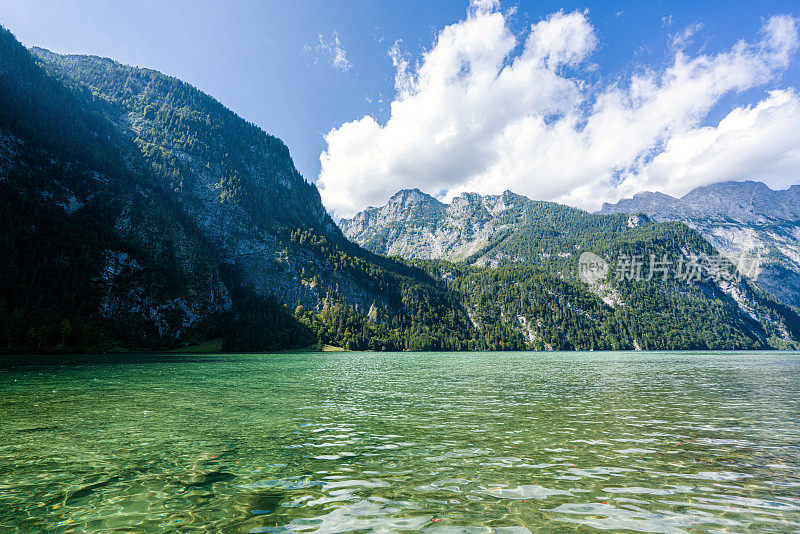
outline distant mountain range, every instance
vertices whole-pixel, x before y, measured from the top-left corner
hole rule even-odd
[[[657,221],[681,221],[696,229],[717,248],[732,259],[762,257],[761,270],[757,283],[789,304],[800,307],[800,185],[795,185],[786,190],[775,191],[759,181],[721,183],[697,188],[679,198],[660,193],[644,192],[612,204],[605,203],[599,213],[604,214],[627,213],[644,213]]]
[[[500,195],[462,194],[447,205],[417,189],[398,191],[385,206],[369,208],[351,218],[338,221],[345,235],[375,253],[415,260],[422,265],[465,265],[460,269],[441,268],[431,270],[451,281],[472,317],[473,307],[483,308],[501,288],[464,283],[463,277],[476,276],[472,270],[500,270],[519,291],[530,272],[522,268],[533,268],[563,282],[560,306],[574,307],[564,295],[573,292],[591,292],[613,309],[614,320],[623,323],[626,331],[633,334],[637,346],[656,347],[658,342],[644,334],[674,335],[677,340],[700,336],[727,321],[746,320],[736,328],[746,332],[752,323],[769,324],[774,309],[780,308],[787,313],[784,324],[793,323],[796,312],[769,298],[748,281],[738,283],[707,281],[701,284],[676,282],[671,272],[670,280],[621,280],[612,272],[621,259],[637,257],[646,265],[649,259],[667,256],[679,265],[686,257],[715,255],[714,249],[702,236],[682,223],[658,223],[634,209],[632,214],[598,215],[555,203],[535,201],[508,191]],[[579,280],[580,259],[584,253],[593,253],[610,267],[604,278],[588,285]],[[534,329],[536,318],[520,314],[524,330]],[[708,322],[702,310],[712,314],[718,309],[719,317]],[[498,309],[500,317],[508,316],[508,310]],[[692,324],[706,323],[697,329]]]
[[[561,265],[564,257],[575,255],[576,250],[602,244],[628,228],[627,217],[597,217],[582,210],[550,202],[535,201],[509,191],[499,195],[482,196],[474,193],[465,193],[445,204],[418,189],[400,190],[382,207],[369,207],[352,218],[339,220],[339,225],[346,236],[373,252],[410,259],[441,259],[485,267],[520,264]]]

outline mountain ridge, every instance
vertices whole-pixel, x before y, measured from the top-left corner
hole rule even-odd
[[[681,221],[698,230],[716,247],[731,258],[761,258],[757,284],[793,306],[800,306],[800,185],[793,185],[783,190],[774,190],[758,181],[724,182],[697,188],[678,198],[661,193],[643,192],[613,204],[606,202],[598,213],[604,214],[627,213],[645,213],[658,221]]]
[[[419,263],[445,279],[465,303],[471,317],[479,316],[494,297],[506,291],[498,282],[507,279],[516,285],[524,283],[526,269],[534,268],[550,277],[550,285],[568,284],[561,288],[575,297],[585,291],[593,293],[614,310],[611,324],[623,323],[622,330],[634,336],[639,347],[657,348],[657,338],[646,340],[653,325],[663,323],[663,329],[676,331],[675,346],[689,346],[691,337],[698,336],[707,329],[722,328],[721,322],[734,322],[741,333],[750,331],[749,323],[767,325],[772,319],[773,309],[781,309],[789,323],[795,321],[796,312],[781,304],[774,303],[747,280],[732,283],[720,280],[698,284],[678,282],[680,264],[702,256],[712,263],[717,251],[698,232],[679,222],[658,222],[646,217],[624,213],[599,215],[551,202],[535,201],[509,191],[499,195],[462,194],[446,205],[425,193],[400,191],[381,207],[371,207],[351,218],[338,221],[345,235],[373,252],[401,257]],[[648,263],[666,256],[671,260],[670,281],[646,278],[627,280],[614,272],[623,272],[625,258],[639,258],[643,274]],[[593,283],[583,283],[579,271],[584,252],[606,264],[606,274]],[[500,309],[501,316],[514,310],[521,318],[517,330],[529,332],[532,340],[540,318],[525,315],[525,311],[510,300],[505,302],[511,309]],[[486,274],[454,269],[453,264],[487,270]],[[718,308],[712,321],[697,310]],[[487,274],[495,268],[505,273],[499,278]],[[475,282],[479,288],[477,301],[473,290],[465,289]],[[532,302],[540,302],[545,296],[531,295]],[[531,291],[542,291],[543,285],[528,286]],[[787,329],[775,338],[792,337]],[[416,199],[411,205],[401,202],[409,198]],[[614,327],[603,335],[614,337]],[[578,306],[563,301],[559,306]],[[697,324],[706,324],[698,332]]]
[[[618,213],[621,209],[629,212],[637,210],[645,212],[648,207],[659,217],[714,218],[730,218],[740,222],[768,222],[774,220],[782,220],[795,221],[800,220],[800,185],[793,185],[783,190],[774,190],[761,182],[749,180],[745,181],[729,181],[698,187],[677,198],[663,193],[650,191],[638,193],[631,198],[621,200],[615,203],[604,203],[598,214]]]

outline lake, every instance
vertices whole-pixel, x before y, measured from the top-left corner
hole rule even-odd
[[[338,532],[359,531],[504,532],[513,533],[611,529],[638,532],[783,532],[800,530],[800,356],[796,353],[682,353],[333,353],[258,355],[145,355],[104,357],[102,363],[19,367],[0,369],[0,530],[11,532]]]

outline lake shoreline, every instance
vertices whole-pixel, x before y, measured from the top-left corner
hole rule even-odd
[[[573,351],[389,351],[351,351],[335,347],[327,347],[323,350],[311,349],[296,349],[268,352],[241,352],[208,352],[185,350],[149,351],[127,351],[100,353],[64,353],[9,355],[0,356],[0,369],[34,366],[70,366],[101,365],[134,363],[197,362],[207,361],[211,362],[255,356],[273,357],[286,356],[320,356],[340,355],[345,358],[361,355],[417,355],[421,356],[443,354],[497,355],[522,354],[540,357],[555,354],[562,354],[579,356],[590,355],[638,355],[642,357],[654,355],[668,357],[674,355],[692,355],[699,356],[718,355],[722,357],[741,355],[767,354],[779,356],[800,356],[800,351],[788,350],[685,350],[667,351],[663,350]]]

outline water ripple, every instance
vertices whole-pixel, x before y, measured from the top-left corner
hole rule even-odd
[[[800,531],[800,357],[796,354],[631,354],[619,353],[521,354],[345,354],[246,355],[161,363],[151,355],[146,363],[0,370],[0,408],[4,413],[0,444],[0,532],[274,532],[427,531],[435,533],[519,533],[606,530],[643,532]]]

